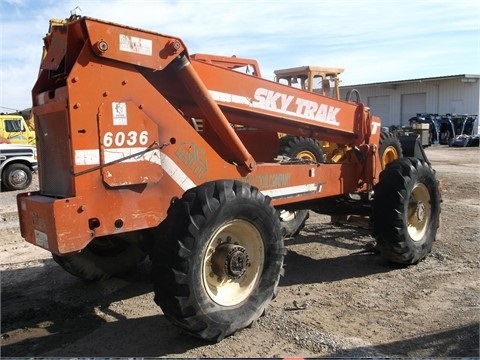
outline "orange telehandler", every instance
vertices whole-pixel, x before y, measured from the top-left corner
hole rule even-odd
[[[394,160],[382,172],[379,152],[381,122],[361,103],[335,99],[260,78],[259,69],[249,74],[236,71],[244,62],[216,56],[190,56],[182,39],[85,17],[72,16],[66,23],[53,27],[44,40],[46,50],[38,79],[32,91],[39,164],[40,191],[21,194],[17,197],[21,234],[26,240],[51,252],[55,261],[68,272],[82,279],[100,280],[126,272],[149,256],[152,262],[155,301],[168,319],[189,333],[210,341],[217,341],[249,325],[261,315],[276,292],[283,269],[285,228],[289,220],[280,216],[282,211],[311,210],[329,214],[358,213],[371,216],[377,246],[383,258],[397,263],[412,264],[419,262],[430,252],[439,225],[440,195],[435,174],[426,158],[405,157]],[[279,156],[279,132],[346,145],[349,149],[341,162],[331,163]]]

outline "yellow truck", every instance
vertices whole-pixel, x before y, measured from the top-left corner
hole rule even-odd
[[[27,145],[35,145],[35,134],[34,130],[29,127],[26,121],[22,115],[18,114],[0,114],[0,143],[24,144]]]

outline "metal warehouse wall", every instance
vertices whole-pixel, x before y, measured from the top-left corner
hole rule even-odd
[[[344,100],[349,89],[357,89],[360,93],[361,101],[370,107],[373,114],[382,117],[382,126],[401,125],[409,125],[409,119],[415,115],[422,112],[440,114],[480,114],[480,76],[469,77],[464,75],[447,78],[421,79],[411,81],[344,86],[341,87],[341,95]]]

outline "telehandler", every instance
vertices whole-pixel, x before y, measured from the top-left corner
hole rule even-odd
[[[216,56],[209,58],[191,56],[180,38],[85,17],[73,16],[63,24],[53,27],[44,39],[45,51],[38,79],[32,91],[39,164],[40,191],[21,194],[17,197],[21,234],[26,240],[51,252],[55,261],[69,273],[86,280],[101,280],[124,273],[149,256],[152,262],[152,275],[156,302],[170,321],[189,333],[210,341],[218,341],[249,325],[262,315],[277,290],[280,277],[283,273],[285,222],[280,215],[282,211],[309,210],[332,214],[357,212],[372,217],[373,233],[382,256],[389,261],[404,264],[414,264],[424,259],[431,250],[439,226],[440,196],[435,173],[426,158],[405,157],[394,160],[382,171],[379,149],[381,122],[362,103],[335,99],[261,78],[259,71],[247,74],[237,71],[241,63]],[[341,162],[331,163],[279,156],[279,132],[346,145],[349,149]]]

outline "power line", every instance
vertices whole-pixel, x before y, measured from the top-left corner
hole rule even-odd
[[[0,107],[1,109],[12,110],[17,112],[21,111],[20,110],[12,108],[1,106]]]

